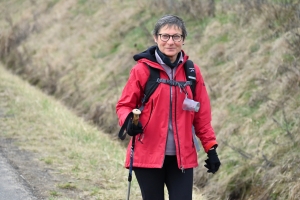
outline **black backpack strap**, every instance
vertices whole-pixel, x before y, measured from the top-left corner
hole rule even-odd
[[[152,66],[147,65],[150,72],[150,74],[144,90],[144,96],[142,100],[142,107],[149,99],[149,98],[153,93],[156,89],[160,83],[166,83],[170,85],[184,86],[182,87],[184,87],[188,85],[192,88],[191,89],[194,97],[195,86],[196,84],[196,75],[193,62],[191,60],[187,60],[184,66],[186,75],[187,82],[183,83],[182,82],[178,82],[171,80],[160,79],[160,70],[156,68],[150,67]],[[180,85],[177,84],[180,83]]]
[[[196,78],[196,74],[193,62],[191,60],[187,60],[185,64],[184,65],[186,76],[187,81],[190,81],[192,84],[190,86],[191,89],[194,97],[195,94]]]
[[[157,79],[158,84],[159,83],[163,83],[173,86],[185,87],[192,84],[192,82],[190,81],[178,81],[172,80],[162,79],[161,78]]]
[[[143,105],[148,101],[150,96],[151,96],[158,86],[159,84],[158,79],[159,81],[160,75],[160,70],[152,67],[148,65],[148,66],[150,73],[149,77],[144,90],[144,96],[142,100],[142,105]]]

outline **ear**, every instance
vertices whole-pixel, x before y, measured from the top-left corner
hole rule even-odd
[[[157,39],[158,39],[156,35],[153,35],[154,42],[157,43]]]

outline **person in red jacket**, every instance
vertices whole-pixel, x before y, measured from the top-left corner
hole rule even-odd
[[[200,140],[203,147],[208,156],[205,165],[211,173],[217,172],[221,164],[216,151],[218,145],[214,131],[211,124],[211,110],[209,97],[198,65],[193,65],[196,72],[196,82],[194,96],[190,87],[180,87],[175,84],[160,83],[157,88],[145,104],[141,104],[144,94],[144,90],[150,74],[149,67],[158,69],[160,74],[160,78],[166,80],[172,80],[179,83],[186,80],[184,64],[188,59],[188,55],[182,50],[187,33],[185,25],[183,20],[177,16],[171,15],[165,15],[156,22],[153,32],[153,37],[156,45],[149,48],[145,51],[138,54],[133,57],[137,63],[132,69],[128,80],[116,105],[116,110],[119,120],[119,124],[122,126],[130,112],[134,109],[141,106],[143,107],[138,124],[128,123],[127,132],[130,136],[137,137],[134,148],[133,169],[141,190],[142,196],[144,200],[164,200],[164,186],[166,185],[169,195],[169,200],[192,200],[193,176],[193,168],[198,166],[197,154],[193,140],[192,127],[194,127],[195,133]],[[128,146],[125,164],[126,169],[130,167],[130,156],[132,143],[132,139]],[[192,107],[192,110],[182,108],[187,100],[192,100],[200,107]]]

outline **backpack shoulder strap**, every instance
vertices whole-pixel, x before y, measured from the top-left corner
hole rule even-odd
[[[142,100],[142,105],[143,105],[148,101],[150,96],[151,96],[158,86],[160,82],[160,70],[147,65],[150,73],[149,77],[144,90],[144,96]],[[196,75],[194,65],[192,61],[191,60],[187,60],[184,66],[185,69],[186,79],[192,83],[190,86],[193,94],[194,96],[196,81]]]
[[[144,96],[142,100],[142,105],[146,103],[149,99],[149,98],[153,93],[155,91],[159,84],[159,82],[157,81],[160,77],[160,70],[152,67],[148,65],[147,65],[150,72],[150,74],[144,90]]]
[[[192,84],[190,86],[191,89],[194,97],[195,94],[195,90],[196,80],[196,75],[194,65],[192,61],[191,60],[187,60],[185,64],[184,65],[185,70],[186,78],[189,82],[190,80]]]

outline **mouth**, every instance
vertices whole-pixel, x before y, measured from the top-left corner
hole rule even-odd
[[[176,49],[174,48],[166,48],[166,50],[170,51],[174,51]]]

